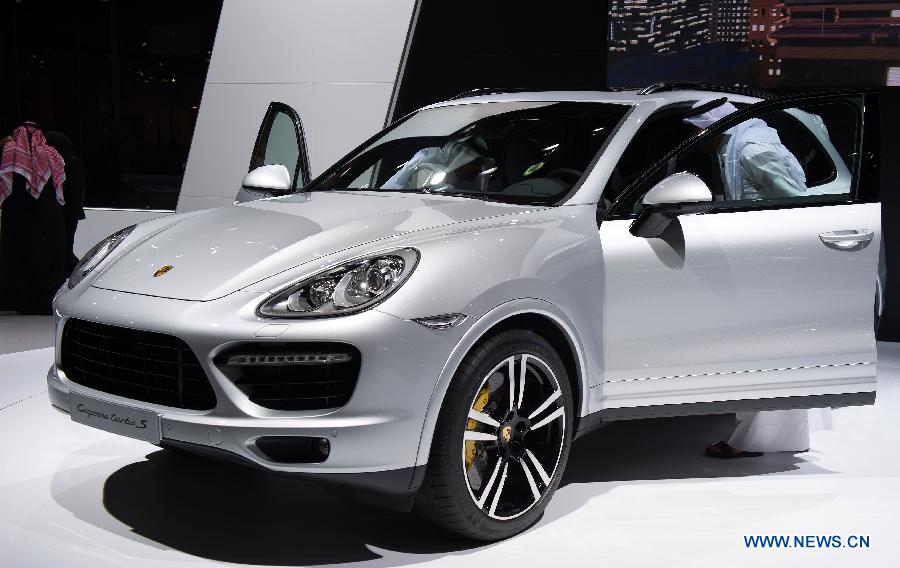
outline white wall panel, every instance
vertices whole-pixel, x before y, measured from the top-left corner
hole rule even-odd
[[[344,154],[380,129],[386,116],[415,0],[225,0],[179,201],[179,212],[231,202],[246,171],[259,124],[270,101],[277,100],[297,108],[304,122],[312,174],[317,175]]]
[[[207,83],[290,83],[311,82],[312,60],[310,14],[312,0],[225,0],[222,8],[213,52],[207,77]]]
[[[393,88],[393,83],[373,83],[369,84],[319,84],[311,86],[312,102],[303,116],[309,142],[310,164],[312,175],[318,175],[338,159],[383,128],[385,119]]]
[[[198,117],[178,209],[183,209],[183,200],[187,197],[235,197],[243,176],[247,173],[252,150],[261,121],[270,102],[274,100],[283,102],[299,109],[306,109],[312,102],[309,92],[312,86],[308,84],[206,84]],[[306,112],[301,111],[307,124]]]
[[[414,0],[314,0],[310,14],[313,81],[318,83],[371,82],[394,83],[414,5]]]

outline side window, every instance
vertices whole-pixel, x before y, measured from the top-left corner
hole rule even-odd
[[[266,143],[263,165],[276,164],[285,165],[290,171],[294,170],[299,158],[299,142],[297,134],[292,118],[285,113],[280,111],[275,113]]]
[[[797,109],[785,109],[787,110],[770,113],[771,121],[777,125],[776,129],[784,145],[799,161],[805,173],[807,188],[814,188],[833,181],[837,175],[837,168],[832,158],[812,131],[820,128],[827,139],[828,132],[820,115],[814,114]]]
[[[682,121],[684,113],[690,109],[691,103],[678,103],[657,111],[650,117],[630,141],[611,174],[603,194],[604,199],[612,202],[648,168],[662,158],[673,148],[691,136],[697,130]]]
[[[279,164],[285,166],[291,174],[292,187],[296,189],[301,187],[309,181],[309,172],[303,128],[298,115],[294,109],[284,103],[272,102],[265,115],[258,134],[251,157],[249,171],[264,165],[272,165]]]
[[[714,197],[713,211],[786,206],[795,204],[843,201],[852,198],[861,140],[862,102],[860,96],[828,99],[784,108],[771,108],[749,116],[737,124],[726,124],[727,128],[713,126],[689,148],[672,158],[665,167],[630,195],[626,211],[639,212],[643,194],[664,177],[679,172],[690,172],[701,178],[708,186]]]

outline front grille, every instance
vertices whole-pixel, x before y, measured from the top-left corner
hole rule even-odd
[[[263,407],[276,410],[316,410],[340,407],[348,402],[357,383],[360,367],[360,353],[355,347],[340,343],[250,343],[234,347],[216,357],[216,364],[252,402]]]
[[[209,410],[216,406],[216,398],[208,379],[195,355],[185,342],[173,336],[78,320],[72,318],[66,322],[62,343],[62,369],[70,380],[80,385],[122,397],[166,406],[196,410]]]

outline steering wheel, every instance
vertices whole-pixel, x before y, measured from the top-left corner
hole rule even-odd
[[[544,177],[549,178],[554,178],[569,184],[570,185],[576,184],[583,174],[583,172],[572,168],[557,168],[546,174]]]

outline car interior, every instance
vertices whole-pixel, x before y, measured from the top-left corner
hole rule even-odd
[[[479,194],[482,198],[526,202],[553,203],[568,192],[590,167],[610,133],[627,110],[624,106],[599,103],[561,102],[546,106],[493,115],[470,124],[447,136],[434,136],[394,139],[375,146],[356,157],[311,189],[377,189],[389,191],[416,191],[439,194]]]
[[[610,204],[652,165],[656,163],[679,144],[697,132],[696,128],[682,121],[685,117],[698,111],[691,108],[692,102],[672,104],[655,113],[638,132],[630,142],[611,175],[603,195],[604,202]],[[833,181],[837,174],[836,166],[822,144],[804,123],[795,116],[797,109],[791,109],[794,114],[783,109],[764,114],[760,118],[777,131],[784,146],[797,157],[806,175],[806,185],[810,189]],[[688,171],[706,181],[717,204],[725,205],[726,198],[723,187],[721,170],[707,152],[694,151],[680,156],[677,163],[671,163],[667,172]],[[845,109],[815,108],[815,112],[821,111],[827,115],[825,121],[817,114],[805,113],[828,137],[828,130],[825,124],[835,124],[841,131],[840,139],[854,140],[854,135],[844,136],[844,129],[855,128],[855,124],[844,124],[843,115],[854,116]],[[633,213],[640,211],[640,195],[635,194],[629,206]],[[846,160],[853,159],[854,150],[848,147]],[[839,153],[843,154],[842,149],[836,144]],[[820,194],[811,192],[809,198]],[[747,105],[737,104],[739,108]]]
[[[611,203],[651,165],[656,163],[670,151],[697,131],[696,128],[683,122],[684,117],[691,109],[692,101],[670,105],[654,113],[632,139],[629,143],[611,174],[603,194],[604,199]]]

